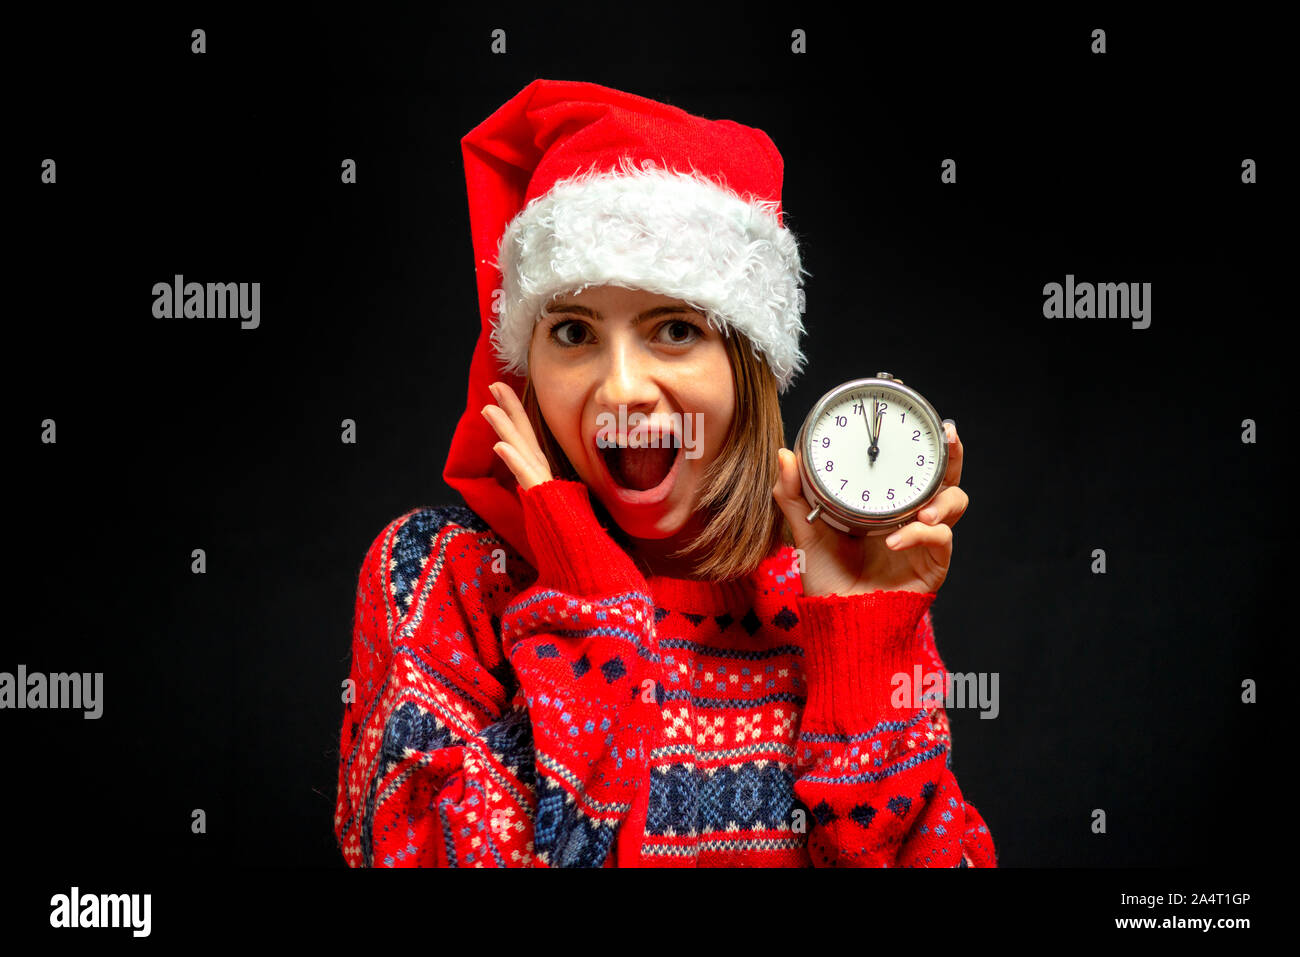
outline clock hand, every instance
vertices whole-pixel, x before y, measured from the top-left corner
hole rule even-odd
[[[870,463],[874,463],[878,451],[876,434],[873,428],[874,415],[868,416],[866,412],[865,405],[866,400],[864,396],[863,404],[864,414],[864,418],[867,427],[870,443],[868,450],[869,459]]]
[[[875,464],[876,458],[880,453],[880,403],[875,399],[871,399],[871,419],[873,424],[871,431],[871,447],[867,451],[871,456],[871,463]]]

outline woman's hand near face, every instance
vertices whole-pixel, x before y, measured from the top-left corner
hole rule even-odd
[[[953,423],[944,423],[949,446],[948,466],[939,492],[910,523],[888,536],[850,536],[817,519],[810,525],[805,518],[813,509],[803,496],[795,455],[787,449],[780,449],[780,478],[772,493],[792,529],[796,547],[804,552],[803,591],[808,596],[835,594],[845,596],[876,591],[900,590],[927,593],[936,592],[946,579],[953,549],[953,527],[966,511],[970,499],[958,485],[962,472],[963,448]],[[890,546],[885,541],[897,536],[896,545]]]
[[[493,448],[511,470],[523,490],[553,479],[550,469],[520,400],[509,386],[496,381],[488,387],[498,404],[489,404],[481,410],[501,439]]]

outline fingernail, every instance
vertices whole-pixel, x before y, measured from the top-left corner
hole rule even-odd
[[[886,538],[886,544],[891,547],[896,546],[901,539],[901,532],[895,532]]]

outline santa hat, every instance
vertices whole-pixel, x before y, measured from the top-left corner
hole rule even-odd
[[[456,433],[444,478],[464,495],[468,504],[521,549],[522,525],[513,511],[496,519],[519,530],[511,535],[480,509],[499,512],[500,495],[480,481],[488,470],[501,471],[491,447],[497,438],[478,410],[492,400],[485,387],[491,380],[525,376],[534,323],[553,296],[604,284],[635,288],[686,301],[719,330],[742,332],[768,363],[783,393],[806,361],[799,344],[805,301],[797,240],[781,221],[782,156],[765,132],[728,120],[708,120],[655,101],[588,82],[537,79],[528,85],[462,139],[482,332],[471,372],[469,407]],[[513,498],[513,482],[501,478]]]

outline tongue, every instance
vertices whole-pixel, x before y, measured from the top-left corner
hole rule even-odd
[[[676,453],[675,448],[647,448],[643,449],[625,448],[614,451],[612,473],[617,481],[626,487],[636,490],[646,490],[657,487],[666,477],[671,469]]]

